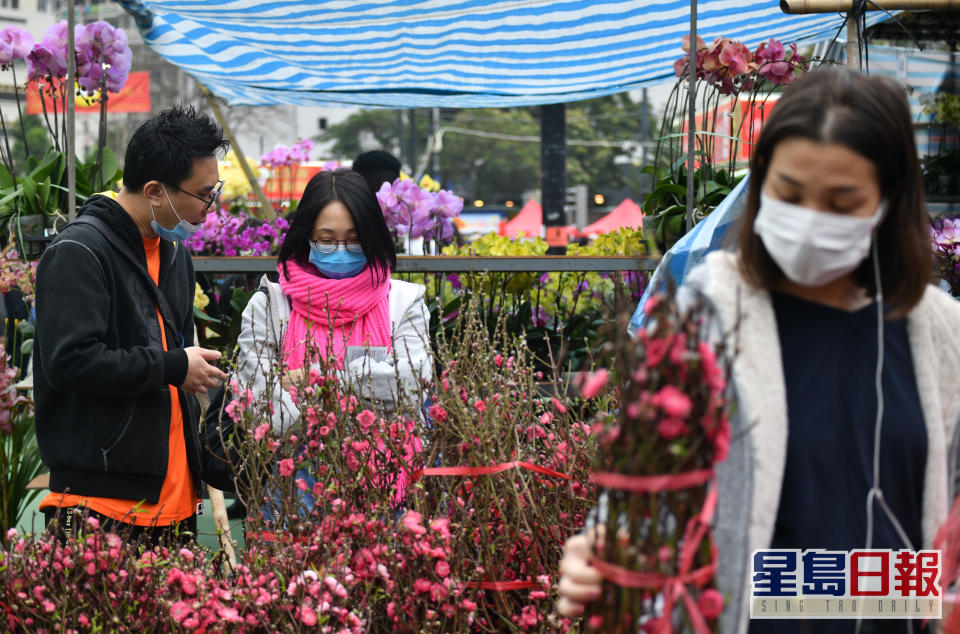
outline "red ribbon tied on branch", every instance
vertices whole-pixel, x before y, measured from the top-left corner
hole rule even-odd
[[[493,465],[472,467],[466,466],[424,468],[413,472],[411,481],[416,482],[422,476],[467,476],[490,475],[516,468],[520,468],[553,477],[570,480],[570,476],[542,466],[522,461],[512,461]]]
[[[687,589],[688,584],[700,586],[706,583],[714,576],[716,567],[716,549],[711,540],[711,560],[709,564],[691,571],[695,555],[704,536],[708,534],[709,526],[716,508],[716,486],[710,488],[701,511],[687,522],[681,544],[678,572],[674,576],[633,571],[594,557],[589,562],[608,581],[623,587],[651,589],[662,591],[664,599],[663,615],[659,619],[654,634],[668,634],[672,632],[671,615],[677,599],[682,599],[694,630],[700,634],[710,634],[710,629],[697,604]],[[706,483],[712,478],[713,473],[710,469],[658,476],[633,476],[615,473],[598,472],[591,475],[591,479],[600,486],[643,493],[682,489]]]

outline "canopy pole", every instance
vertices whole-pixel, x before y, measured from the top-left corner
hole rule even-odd
[[[261,211],[260,217],[271,220],[276,217],[276,212],[266,196],[263,190],[249,166],[241,147],[234,136],[225,116],[214,96],[205,86],[201,84],[201,91],[215,117],[222,127],[225,134],[240,163],[241,168],[259,203]]]
[[[697,0],[691,0],[689,46],[688,74],[689,78],[688,93],[688,132],[687,181],[687,190],[686,231],[689,232],[694,227],[694,171],[695,167],[694,162],[696,126],[695,116],[696,112],[696,69],[697,47]]]
[[[566,187],[566,128],[565,103],[541,105],[541,193],[542,217],[548,249],[547,253],[551,255],[562,255],[566,253],[567,238],[566,231],[567,220],[564,207]]]
[[[66,145],[65,150],[67,165],[67,217],[70,222],[76,218],[76,181],[75,118],[75,92],[76,63],[74,39],[75,21],[74,0],[67,0],[67,69],[66,88],[69,92],[66,102]],[[101,95],[101,99],[106,98],[105,94]],[[56,230],[56,222],[53,229]]]
[[[847,12],[846,22],[847,30],[846,55],[847,55],[847,67],[852,70],[861,71],[860,44],[862,35],[860,27],[860,22],[859,15],[853,10]]]

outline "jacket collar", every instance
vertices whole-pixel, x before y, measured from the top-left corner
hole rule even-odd
[[[78,217],[87,214],[98,217],[110,226],[118,236],[133,249],[135,253],[143,252],[142,234],[133,218],[120,204],[110,197],[98,194],[91,197],[81,208],[78,212]],[[160,239],[161,263],[168,262],[176,252],[179,244]]]

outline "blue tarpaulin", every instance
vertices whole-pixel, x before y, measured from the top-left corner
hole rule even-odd
[[[672,281],[675,286],[679,286],[690,270],[700,263],[704,256],[712,251],[724,248],[730,230],[741,216],[746,203],[749,175],[744,177],[729,195],[703,220],[696,225],[665,253],[646,288],[630,323],[631,330],[635,331],[642,326],[645,318],[643,309],[651,293],[661,291]]]
[[[308,105],[352,104],[385,107],[503,107],[565,102],[613,94],[660,82],[673,77],[672,63],[681,55],[681,37],[689,31],[690,9],[689,0],[348,0],[117,0],[136,20],[145,42],[156,52],[190,74],[231,105],[301,104]],[[698,31],[708,42],[718,35],[742,40],[751,48],[771,37],[806,43],[832,38],[844,21],[839,14],[789,15],[781,13],[778,0],[701,0],[698,4]],[[884,18],[882,12],[870,13],[869,24]]]

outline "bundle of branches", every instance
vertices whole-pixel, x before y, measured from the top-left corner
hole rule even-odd
[[[571,402],[559,377],[545,381],[523,339],[509,337],[501,319],[492,333],[470,306],[460,316],[450,338],[441,337],[435,349],[437,377],[430,390],[429,426],[424,469],[407,502],[425,517],[445,520],[456,529],[451,545],[450,573],[463,583],[463,595],[476,608],[473,627],[482,631],[554,631],[571,627],[552,613],[558,564],[564,539],[579,529],[595,499],[587,478],[593,447],[583,403]],[[452,631],[452,624],[435,623],[441,631]]]
[[[681,314],[673,300],[656,296],[645,306],[653,329],[638,331],[633,339],[627,335],[625,315],[611,336],[612,386],[618,394],[617,412],[598,415],[594,427],[600,446],[592,480],[603,489],[593,533],[597,538],[593,564],[606,579],[604,597],[593,604],[587,619],[588,629],[610,632],[636,632],[641,625],[645,631],[670,632],[682,621],[700,633],[712,631],[722,608],[722,596],[713,588],[715,552],[708,526],[715,506],[715,492],[709,488],[715,462],[725,459],[730,440],[730,425],[726,416],[725,379],[728,362],[724,343],[713,345],[705,339],[709,327],[699,306]],[[602,391],[608,375],[595,373],[583,386],[584,396],[591,397]]]

